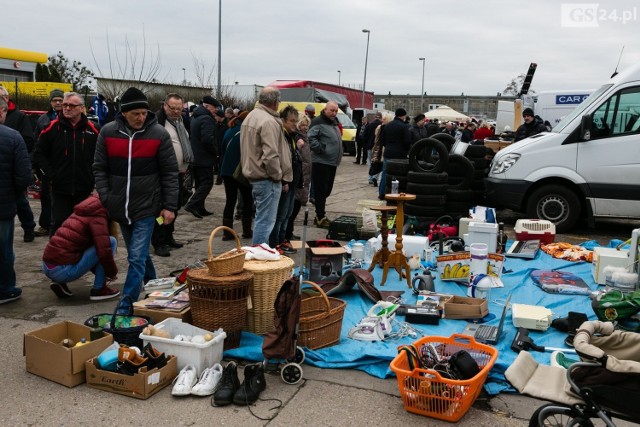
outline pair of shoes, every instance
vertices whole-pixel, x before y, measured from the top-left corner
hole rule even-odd
[[[35,234],[34,229],[29,229],[24,231],[24,242],[33,242],[35,237]]]
[[[185,211],[190,213],[195,217],[199,219],[202,219],[203,217],[199,211],[196,208],[188,206],[185,206],[184,209]]]
[[[170,255],[170,250],[168,245],[163,244],[156,247],[155,248],[155,253],[157,256],[164,257],[169,257]]]
[[[22,290],[19,288],[15,288],[14,290],[6,292],[0,293],[0,304],[8,303],[17,300],[21,298]]]
[[[569,358],[561,351],[556,350],[552,352],[550,358],[551,366],[555,366],[560,367],[567,369],[574,363],[578,362],[579,360]]]
[[[167,359],[165,353],[159,351],[152,346],[149,342],[143,349],[143,353],[147,358],[147,364],[148,370],[155,369],[155,368],[159,369],[167,365]]]
[[[118,297],[120,295],[120,291],[112,288],[105,284],[102,288],[98,289],[92,288],[90,292],[90,300],[94,301],[98,301],[110,299]]]
[[[167,243],[170,248],[179,249],[185,246],[183,245],[185,244],[178,242],[172,238]]]
[[[376,178],[372,178],[372,182],[374,187],[378,187],[378,183]]]
[[[255,402],[258,398],[260,393],[266,389],[266,381],[264,375],[264,368],[262,362],[246,365],[244,369],[244,379],[241,385],[239,381],[237,371],[237,364],[231,361],[224,367],[220,381],[213,395],[212,401],[215,406],[224,406],[233,403],[240,405],[249,405]]]
[[[55,293],[58,298],[68,298],[73,296],[73,294],[69,289],[66,283],[56,282],[52,282],[50,286],[50,289]]]
[[[201,216],[209,216],[214,215],[214,212],[207,211],[207,210],[203,208],[198,211],[199,212]]]
[[[192,365],[188,364],[179,373],[177,377],[173,380],[174,385],[171,393],[175,396],[185,396],[191,394],[191,391],[198,381],[196,368]]]
[[[329,228],[331,223],[330,222],[326,217],[324,217],[320,219],[316,217],[314,220],[314,223],[317,227],[322,228]]]
[[[39,227],[38,229],[34,231],[34,235],[37,237],[48,236],[50,231],[48,228]]]
[[[192,395],[201,396],[208,396],[213,394],[222,376],[223,368],[218,362],[214,366],[205,369],[202,373],[197,384],[192,388],[191,393]]]
[[[297,250],[292,247],[289,242],[284,242],[276,246],[277,251],[278,250],[280,254],[289,255],[296,254]]]

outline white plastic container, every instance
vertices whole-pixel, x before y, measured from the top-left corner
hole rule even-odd
[[[406,257],[410,257],[416,254],[418,254],[423,260],[424,256],[424,250],[429,247],[429,241],[428,237],[424,236],[409,236],[403,235],[402,238],[403,247],[403,251]],[[388,243],[388,248],[391,252],[395,250],[396,238],[396,234],[389,234],[387,239]],[[381,242],[382,238],[381,236],[378,236],[378,240]]]
[[[475,243],[485,243],[488,247],[488,253],[495,253],[497,249],[498,224],[494,223],[490,223],[470,222],[468,229],[468,239],[464,242],[470,246]]]
[[[209,333],[214,335],[213,339],[207,342],[201,344],[147,335],[141,333],[140,337],[143,341],[145,346],[148,342],[159,351],[169,355],[175,355],[177,358],[177,369],[180,370],[189,364],[193,365],[196,369],[199,375],[204,369],[212,366],[222,360],[224,340],[226,338],[226,334],[221,328],[214,332],[199,328],[175,318],[168,318],[153,326],[158,329],[165,329],[173,338],[177,335],[195,336]]]

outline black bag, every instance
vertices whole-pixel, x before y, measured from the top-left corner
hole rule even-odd
[[[122,300],[127,300],[129,309],[129,314],[125,315],[116,314],[119,304],[117,304],[113,314],[105,313],[95,315],[86,320],[84,324],[90,327],[96,326],[102,328],[104,332],[112,334],[114,340],[121,344],[125,344],[128,346],[135,346],[141,349],[143,348],[143,340],[138,337],[143,329],[152,323],[150,318],[146,316],[133,315],[133,302],[130,296],[125,296]]]
[[[248,179],[243,175],[242,171],[242,167],[241,163],[239,163],[232,175],[239,185],[246,187],[251,187],[251,185]]]
[[[372,162],[370,166],[368,174],[371,176],[379,174],[381,171],[382,173],[383,163],[381,162]]]

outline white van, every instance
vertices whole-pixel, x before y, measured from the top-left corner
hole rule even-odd
[[[640,219],[640,119],[640,63],[618,74],[592,94],[554,127],[552,132],[544,132],[513,144],[499,151],[491,163],[489,176],[485,180],[488,202],[490,206],[507,208],[526,213],[529,217],[549,220],[555,223],[557,232],[564,232],[572,228],[581,217],[588,218],[590,226],[594,226],[597,217],[611,217]]]

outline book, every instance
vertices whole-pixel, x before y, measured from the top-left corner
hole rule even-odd
[[[147,295],[148,298],[155,299],[171,299],[185,289],[186,285],[181,286],[172,288],[168,290],[157,290],[152,292]]]
[[[569,272],[558,270],[533,270],[530,274],[533,283],[544,291],[550,293],[585,295],[590,295],[591,291],[586,282],[579,277]]]
[[[515,240],[506,253],[505,256],[509,257],[513,257],[529,259],[533,259],[535,258],[540,247],[540,240]]]
[[[178,312],[183,310],[189,306],[189,301],[169,300],[152,300],[144,306],[147,308],[151,308],[164,310],[171,311],[176,311]]]

